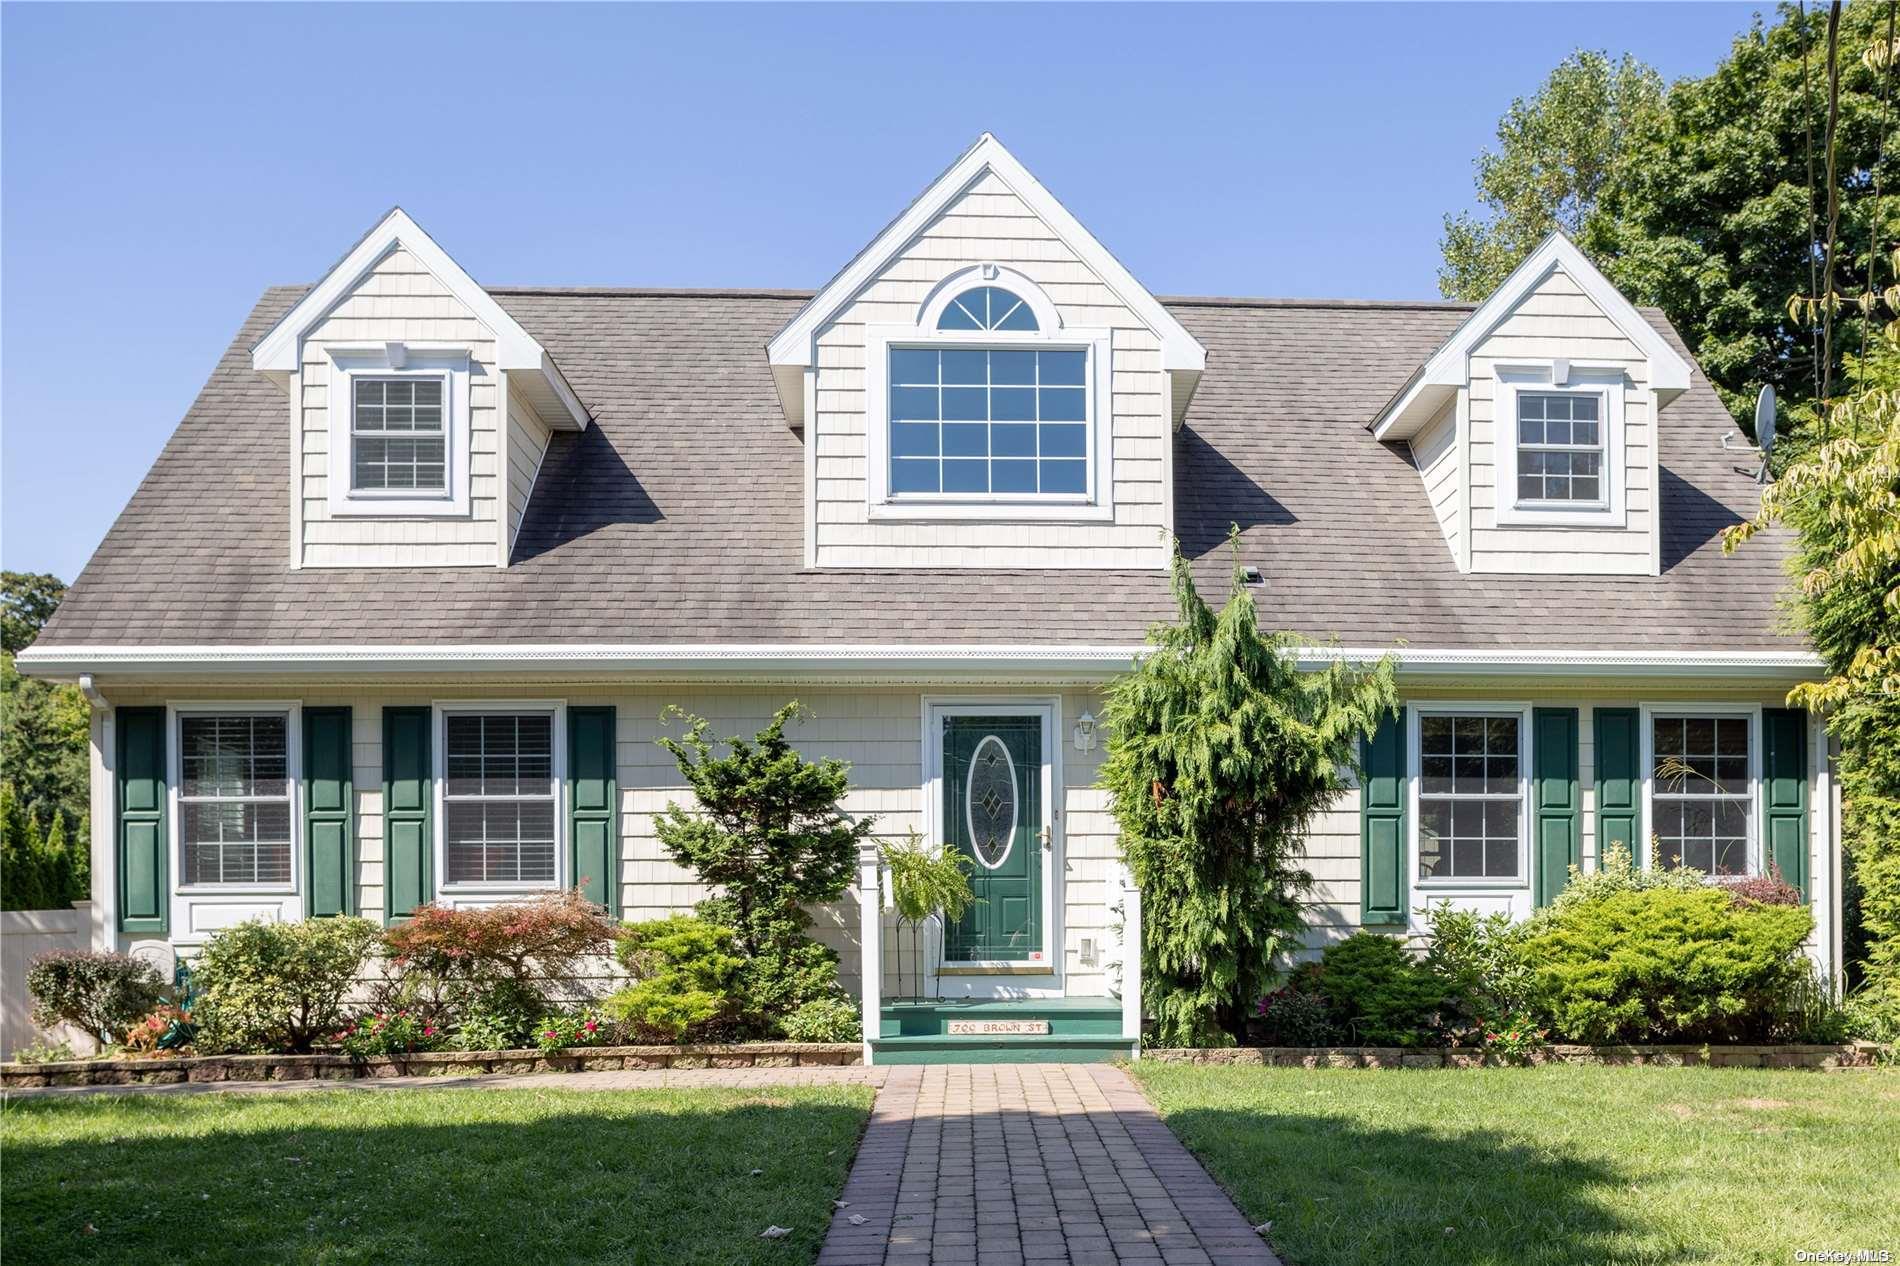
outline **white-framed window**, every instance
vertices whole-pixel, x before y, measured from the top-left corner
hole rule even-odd
[[[293,707],[211,706],[174,708],[178,886],[182,891],[223,888],[250,891],[286,891],[295,887],[297,822],[296,711]]]
[[[524,891],[560,887],[563,880],[561,791],[565,765],[564,708],[552,704],[474,703],[439,706],[437,724],[439,829],[439,869],[444,890]]]
[[[1645,731],[1649,831],[1653,839],[1652,865],[1691,867],[1713,875],[1744,875],[1758,871],[1759,711],[1754,709],[1711,709],[1692,706],[1646,709]]]
[[[1112,517],[1108,331],[1065,328],[1053,303],[1025,276],[996,264],[962,269],[937,285],[911,325],[866,328],[867,499],[870,517],[908,519],[1100,519]]]
[[[1497,366],[1494,392],[1495,520],[1500,525],[1620,526],[1626,521],[1623,428],[1625,383],[1623,369],[1555,363]]]
[[[329,414],[330,454],[327,472],[329,510],[336,516],[421,517],[459,517],[469,514],[470,386],[472,363],[467,349],[431,349],[388,343],[378,348],[336,348],[329,351],[331,366],[326,400]]]
[[[1526,850],[1530,727],[1525,709],[1473,705],[1421,705],[1412,710],[1411,739],[1413,802],[1415,872],[1422,887],[1521,886],[1527,882]]]

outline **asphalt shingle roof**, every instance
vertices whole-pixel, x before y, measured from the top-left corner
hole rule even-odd
[[[1131,643],[1171,611],[1164,575],[1130,571],[810,571],[803,569],[802,448],[781,414],[762,346],[807,297],[796,292],[496,288],[492,293],[553,354],[598,425],[555,437],[509,568],[289,570],[284,393],[249,367],[249,348],[305,291],[280,287],[266,293],[42,636],[40,645],[610,643]],[[1755,483],[1719,442],[1731,421],[1702,375],[1662,416],[1663,573],[1660,577],[1460,576],[1405,447],[1373,441],[1366,423],[1470,309],[1450,304],[1178,299],[1167,305],[1208,350],[1208,366],[1176,443],[1177,532],[1211,598],[1226,593],[1228,523],[1241,525],[1244,561],[1261,569],[1263,623],[1355,647],[1665,650],[1799,650],[1777,607],[1787,542],[1774,535],[1723,558],[1717,533],[1756,505]]]

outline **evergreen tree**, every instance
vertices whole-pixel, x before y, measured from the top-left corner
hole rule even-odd
[[[1173,585],[1181,623],[1151,630],[1147,655],[1109,689],[1105,713],[1109,737],[1100,779],[1110,793],[1127,862],[1142,895],[1143,1003],[1156,1022],[1155,1040],[1162,1046],[1229,1045],[1242,1036],[1249,1008],[1268,989],[1276,958],[1295,948],[1303,923],[1301,900],[1313,883],[1301,865],[1306,824],[1340,793],[1340,769],[1357,766],[1357,741],[1397,706],[1390,661],[1361,672],[1338,664],[1316,674],[1299,671],[1292,637],[1260,632],[1254,600],[1239,572],[1236,531],[1236,570],[1230,598],[1217,615],[1200,597],[1178,548],[1173,559]]]
[[[658,744],[671,755],[699,802],[695,811],[670,803],[655,823],[656,834],[668,854],[718,891],[697,906],[702,917],[733,930],[735,947],[747,961],[741,976],[749,1022],[765,1032],[776,1032],[782,1017],[807,1001],[838,995],[835,953],[806,934],[812,920],[805,908],[839,900],[848,887],[861,842],[870,836],[873,818],[852,819],[839,805],[848,788],[848,764],[834,759],[806,761],[784,736],[787,723],[806,714],[797,702],[784,705],[751,742],[735,737],[724,740],[728,752],[719,755],[708,721],[669,706],[662,719],[682,718],[688,727],[682,738],[661,737]]]
[[[10,784],[0,782],[0,906],[7,910],[39,910],[49,908],[44,843],[37,825]]]

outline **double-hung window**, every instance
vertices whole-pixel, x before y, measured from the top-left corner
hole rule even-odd
[[[550,712],[449,712],[443,718],[446,777],[443,786],[443,842],[445,883],[453,885],[553,886],[557,872],[557,788],[554,761],[555,716]]]
[[[178,717],[179,777],[178,800],[182,882],[185,886],[212,885],[266,886],[287,885],[292,881],[292,792],[289,763],[289,714],[282,712],[257,713],[185,713]]]
[[[446,494],[448,489],[445,379],[432,376],[380,377],[357,374],[351,381],[351,487],[357,494],[398,492],[409,495]]]
[[[1521,389],[1517,394],[1517,496],[1519,503],[1588,507],[1605,504],[1604,478],[1605,432],[1601,396],[1594,392],[1545,392]]]
[[[1739,875],[1749,873],[1754,819],[1754,789],[1751,762],[1751,718],[1747,715],[1658,715],[1652,716],[1652,830],[1657,838],[1656,861],[1662,865],[1691,867],[1714,875]]]
[[[1418,862],[1421,881],[1477,880],[1512,881],[1523,877],[1524,755],[1522,714],[1424,712],[1418,719],[1419,782],[1418,787]]]

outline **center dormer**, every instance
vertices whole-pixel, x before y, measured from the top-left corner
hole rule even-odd
[[[769,354],[785,414],[806,441],[806,565],[819,567],[1158,568],[1166,565],[1172,521],[1172,434],[1206,362],[1202,346],[992,137],[986,135],[772,339]]]

